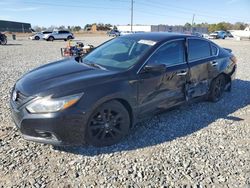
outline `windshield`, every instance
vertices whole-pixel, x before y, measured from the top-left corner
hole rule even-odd
[[[83,58],[83,63],[89,64],[94,63],[102,66],[108,69],[110,68],[121,69],[127,69],[137,63],[140,58],[153,46],[156,42],[149,40],[139,40],[128,38],[121,38],[117,38],[112,40],[102,45],[92,52]]]

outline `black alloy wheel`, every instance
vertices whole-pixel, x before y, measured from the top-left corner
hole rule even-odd
[[[105,103],[98,107],[90,117],[87,128],[86,135],[87,142],[92,145],[100,147],[112,145],[118,142],[129,132],[130,124],[130,118],[127,110],[126,109],[120,102],[116,101],[112,101]]]
[[[210,101],[215,102],[219,101],[222,97],[224,92],[226,83],[225,76],[223,75],[219,75],[218,77],[213,80],[211,84],[209,97]]]
[[[40,38],[41,37],[37,36],[36,35],[35,40],[40,40]]]

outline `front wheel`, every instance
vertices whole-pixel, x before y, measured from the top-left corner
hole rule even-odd
[[[68,36],[67,39],[68,40],[72,40],[74,38],[72,36]]]
[[[217,102],[218,101],[222,98],[225,88],[226,84],[226,80],[224,75],[219,75],[218,77],[214,79],[211,83],[208,99],[213,102]]]
[[[7,43],[7,38],[3,37],[3,38],[0,42],[1,45],[6,45]]]
[[[87,143],[92,144],[90,145],[101,147],[115,144],[121,140],[129,131],[130,125],[130,119],[128,111],[126,109],[120,102],[116,101],[111,101],[103,104],[98,107],[97,108],[90,117],[87,127],[86,136]]]

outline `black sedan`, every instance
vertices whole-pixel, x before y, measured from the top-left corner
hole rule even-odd
[[[236,59],[231,50],[222,48],[210,41],[199,37],[187,35],[162,33],[142,33],[140,34],[133,34],[113,39],[101,45],[84,57],[67,59],[45,65],[29,72],[17,81],[11,93],[11,107],[13,120],[25,139],[33,141],[57,145],[71,145],[87,143],[96,146],[105,146],[115,144],[128,134],[134,124],[144,118],[177,105],[203,98],[215,102],[221,99],[225,90],[229,91],[236,71]]]

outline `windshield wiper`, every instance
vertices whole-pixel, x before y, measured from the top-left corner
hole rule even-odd
[[[90,66],[104,70],[108,70],[106,68],[96,63],[91,62],[89,63],[83,62],[86,64]]]

